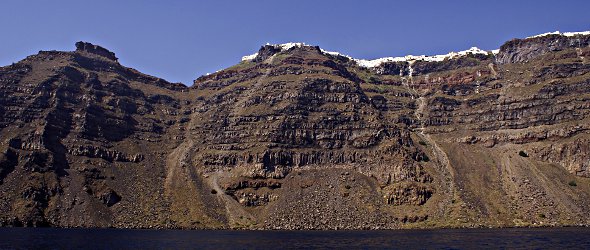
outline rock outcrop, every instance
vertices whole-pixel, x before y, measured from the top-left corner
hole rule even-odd
[[[515,39],[508,42],[501,46],[498,54],[496,57],[496,61],[501,64],[526,62],[533,59],[548,53],[561,51],[569,49],[584,48],[588,47],[590,44],[590,36],[584,35],[565,36],[558,34],[549,34],[549,35],[524,39]]]
[[[75,44],[76,46],[76,52],[82,53],[86,52],[87,53],[98,55],[117,62],[118,58],[114,55],[116,54],[100,46],[85,42],[80,41]]]

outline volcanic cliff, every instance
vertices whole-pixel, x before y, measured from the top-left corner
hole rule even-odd
[[[471,50],[439,56],[412,56],[372,60],[360,60],[304,44],[267,45],[235,66],[196,79],[191,87],[150,76],[119,64],[114,53],[99,46],[79,41],[74,52],[42,51],[19,62],[0,68],[0,226],[21,226],[160,228],[330,229],[357,229],[590,225],[590,33],[553,33],[506,42],[498,51]]]

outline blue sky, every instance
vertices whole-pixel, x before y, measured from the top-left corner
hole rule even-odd
[[[100,1],[41,1],[4,0],[0,4],[0,22],[2,26],[0,41],[0,65],[8,65],[40,50],[73,50],[75,42],[81,40],[101,45],[116,53],[122,64],[173,82],[182,82],[190,86],[198,76],[237,64],[242,56],[256,52],[260,46],[266,43],[303,42],[356,57],[367,59],[389,56],[445,54],[450,51],[459,51],[475,46],[488,50],[495,49],[507,40],[552,31],[577,31],[590,30],[590,1],[583,0],[577,1],[514,1],[451,1],[379,1],[319,0],[281,1],[277,0],[245,1],[218,0],[214,1],[121,1],[104,0]]]

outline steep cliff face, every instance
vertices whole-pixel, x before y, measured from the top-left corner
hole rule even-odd
[[[184,85],[169,83],[161,79],[145,75],[117,63],[114,53],[87,43],[78,43],[76,52],[43,51],[20,62],[0,69],[2,119],[0,123],[1,178],[0,193],[1,198],[0,206],[2,225],[51,226],[138,226],[169,225],[169,204],[165,197],[164,179],[166,175],[165,158],[180,142],[177,138],[183,128],[182,115],[191,111],[183,106],[191,103]]]
[[[497,54],[477,51],[445,57],[394,59],[367,67],[354,59],[302,44],[267,45],[235,66],[195,80],[193,87],[170,83],[120,65],[115,54],[99,46],[79,41],[74,52],[41,52],[13,65],[0,68],[0,221],[1,225],[202,228],[248,228],[299,229],[457,227],[590,224],[590,203],[590,155],[588,127],[590,74],[588,35],[550,35],[506,42]]]
[[[459,195],[467,206],[488,218],[486,224],[527,224],[540,225],[568,223],[587,223],[588,219],[585,215],[590,205],[585,201],[588,196],[588,153],[586,149],[588,116],[588,87],[589,79],[587,58],[583,56],[588,50],[588,36],[570,36],[550,35],[509,42],[502,46],[493,64],[485,63],[443,73],[452,76],[472,76],[464,81],[451,77],[449,82],[441,81],[443,85],[433,84],[433,76],[414,76],[413,82],[423,99],[424,105],[422,125],[424,130],[445,153],[452,169],[455,185],[461,190]],[[450,88],[463,90],[449,92]]]
[[[392,216],[388,219],[382,218],[384,225],[393,226],[397,218],[382,211],[394,206],[387,203],[405,204],[421,203],[412,199],[428,200],[435,189],[432,179],[421,162],[424,152],[417,148],[406,125],[390,121],[374,104],[374,98],[364,92],[359,78],[316,47],[298,46],[268,55],[269,46],[264,46],[254,60],[244,62],[231,69],[232,74],[223,71],[197,80],[193,88],[202,91],[203,106],[191,119],[188,132],[193,139],[191,163],[198,166],[222,187],[221,191],[233,197],[227,203],[242,206],[236,209],[267,215],[266,222],[252,219],[265,228],[292,228],[369,227],[375,224],[375,217]],[[365,191],[351,190],[353,183],[335,181],[339,176],[338,169],[364,174],[362,185],[354,185]],[[311,221],[296,216],[314,211],[313,207],[304,206],[298,210],[286,213],[284,209],[293,209],[294,203],[309,203],[321,207],[322,211]],[[337,222],[326,218],[328,212],[346,209],[348,221]],[[315,190],[312,194],[296,194],[298,189]],[[289,220],[291,224],[281,225],[280,220]],[[365,208],[368,198],[373,209]],[[399,195],[401,189],[407,191],[407,196]],[[322,182],[332,183],[326,187]]]
[[[508,42],[501,46],[498,54],[496,58],[497,62],[501,64],[514,63],[520,63],[529,61],[538,57],[552,52],[556,52],[571,49],[579,49],[587,47],[590,45],[590,36],[587,34],[575,34],[571,35],[553,34],[548,34],[548,35],[533,37],[525,39],[515,39]]]

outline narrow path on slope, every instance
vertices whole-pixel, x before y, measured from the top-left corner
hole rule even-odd
[[[411,89],[415,95],[420,97],[416,101],[418,105],[414,113],[415,116],[419,123],[416,134],[430,146],[432,153],[432,158],[435,162],[439,172],[443,175],[444,180],[441,180],[441,186],[446,188],[445,192],[449,195],[450,199],[446,200],[444,206],[441,207],[441,213],[444,214],[450,212],[448,209],[456,195],[456,188],[454,180],[454,175],[452,171],[452,167],[450,163],[447,155],[440,147],[437,143],[429,134],[425,133],[425,121],[424,121],[427,103],[426,97],[420,95],[413,89]]]
[[[497,78],[498,74],[494,67],[494,64],[493,63],[489,63],[488,65],[488,69],[489,68],[491,72],[493,77],[496,78]]]
[[[222,199],[225,205],[226,212],[229,222],[230,227],[246,227],[252,225],[252,222],[257,221],[254,217],[243,209],[242,205],[240,204],[234,199],[225,193],[225,192],[219,185],[219,177],[223,177],[229,174],[218,169],[218,171],[210,173],[210,178],[208,178],[210,182],[211,187],[216,191],[218,196]]]
[[[583,62],[585,62],[585,57],[583,56],[583,52],[581,48],[576,48],[576,52],[578,56],[582,61]]]
[[[223,206],[228,224],[231,228],[242,228],[251,226],[255,220],[237,201],[227,194],[219,185],[219,177],[223,177],[228,174],[220,170],[206,174],[210,178],[203,178],[196,167],[190,163],[191,151],[195,144],[194,140],[190,137],[190,132],[187,132],[187,138],[177,148],[173,150],[166,160],[167,173],[165,183],[165,192],[171,203],[176,213],[188,210],[196,210],[212,206],[217,207],[217,205],[209,204],[215,200],[206,200],[200,199],[197,193],[207,186],[216,191],[219,205]],[[187,193],[180,195],[178,193]]]
[[[424,114],[426,106],[426,97],[419,97],[417,100],[418,106],[414,114],[419,122],[419,127],[417,128],[418,134],[421,138],[427,141],[428,145],[431,145],[433,150],[432,151],[434,157],[437,161],[438,165],[442,168],[439,170],[446,170],[446,172],[452,176],[450,163],[446,154],[439,146],[436,141],[432,139],[430,135],[424,132],[425,131],[424,120]]]
[[[269,68],[265,70],[265,72],[245,91],[247,91],[236,103],[235,107],[237,107],[231,112],[231,116],[239,116],[245,109],[247,105],[246,104],[247,101],[252,99],[256,92],[261,90],[260,89],[261,85],[263,84],[263,80],[267,78],[270,74],[273,68]],[[265,63],[272,64],[274,63],[275,55],[272,55],[270,58],[266,59]]]

